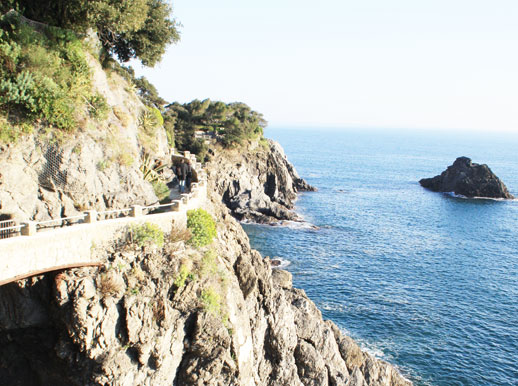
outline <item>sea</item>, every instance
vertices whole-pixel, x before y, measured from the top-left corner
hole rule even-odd
[[[362,129],[270,128],[265,135],[279,142],[300,175],[319,190],[300,194],[295,209],[304,219],[304,223],[273,226],[243,224],[252,245],[265,256],[282,260],[284,268],[292,273],[295,287],[302,288],[321,310],[324,318],[332,320],[368,352],[397,366],[401,373],[418,385],[518,385],[518,200],[469,199],[445,193],[427,191],[418,184],[419,179],[439,174],[459,156],[467,156],[477,163],[486,163],[504,182],[512,195],[518,196],[518,135],[472,132]]]

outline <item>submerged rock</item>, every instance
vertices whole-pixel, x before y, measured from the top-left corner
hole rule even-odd
[[[472,163],[471,159],[467,157],[460,157],[441,174],[432,178],[425,178],[418,181],[422,186],[433,191],[440,192],[453,192],[458,195],[462,195],[468,197],[476,197],[499,198],[510,199],[514,198],[508,191],[504,184],[490,169],[486,164],[480,164]]]

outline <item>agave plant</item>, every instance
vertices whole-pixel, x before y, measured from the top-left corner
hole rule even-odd
[[[146,181],[153,182],[161,181],[162,179],[159,173],[168,165],[165,164],[156,166],[150,155],[145,153],[141,160],[140,169],[143,174],[143,176]]]

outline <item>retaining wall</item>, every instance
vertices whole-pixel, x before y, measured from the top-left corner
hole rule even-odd
[[[194,185],[192,194],[182,196],[181,202],[177,202],[172,211],[157,214],[141,215],[139,208],[133,210],[133,217],[128,217],[99,221],[95,221],[95,216],[91,223],[85,223],[33,234],[1,240],[0,245],[0,285],[50,271],[67,268],[100,264],[95,251],[125,235],[130,225],[148,223],[156,224],[166,233],[170,232],[173,225],[180,227],[186,226],[187,216],[187,210],[201,207],[205,204],[207,195],[206,184],[202,182]],[[92,217],[91,211],[86,218]]]

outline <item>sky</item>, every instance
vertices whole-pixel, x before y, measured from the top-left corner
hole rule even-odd
[[[457,130],[518,131],[518,0],[219,0],[174,0],[172,4],[174,17],[182,23],[180,43],[169,47],[161,63],[153,68],[147,68],[131,63],[138,75],[144,75],[156,86],[161,96],[169,101],[187,102],[207,98],[229,102],[239,101],[262,113],[271,127],[411,128]]]

